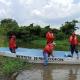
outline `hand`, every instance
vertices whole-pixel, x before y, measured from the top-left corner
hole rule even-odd
[[[56,43],[54,41],[53,44],[54,45],[56,46]]]
[[[80,46],[80,43],[77,44]]]

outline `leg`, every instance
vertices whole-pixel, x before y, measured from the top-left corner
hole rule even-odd
[[[13,52],[12,48],[9,48],[11,53],[13,53]]]
[[[15,48],[13,48],[13,53],[16,53]]]
[[[14,48],[9,48],[11,52],[12,53],[16,53]]]
[[[77,59],[79,59],[78,48],[78,46],[75,46],[75,51],[77,55]]]
[[[48,65],[48,53],[47,52],[43,52],[44,60],[44,65]]]
[[[74,48],[75,50],[74,45],[70,45],[71,50],[71,54],[73,58],[73,56],[74,50]]]
[[[52,56],[53,57],[54,57],[52,53],[47,55],[49,56],[48,57]]]
[[[49,58],[51,54],[48,54],[48,56]]]
[[[51,56],[54,57],[54,56],[51,52]]]

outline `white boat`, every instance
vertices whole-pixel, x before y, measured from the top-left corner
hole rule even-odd
[[[43,57],[42,50],[34,49],[29,49],[23,48],[25,49],[21,48],[18,48],[16,52],[17,53],[11,53],[8,48],[0,48],[0,54],[1,56],[5,56],[12,57],[25,59],[25,60],[30,62],[33,63],[43,63],[44,61]],[[55,51],[54,57],[55,55],[54,59],[53,57],[48,58],[48,62],[50,63],[57,64],[80,64],[80,59],[77,59],[76,57],[76,53],[73,58],[69,57],[66,57],[65,55],[65,51]],[[66,54],[68,53],[70,52],[66,52]]]

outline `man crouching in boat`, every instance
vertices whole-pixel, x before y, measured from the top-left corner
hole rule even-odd
[[[49,58],[51,54],[53,56],[52,52],[53,52],[55,46],[56,45],[52,43],[48,43],[48,45],[47,43],[43,51],[44,61],[44,65],[48,65],[48,56]]]

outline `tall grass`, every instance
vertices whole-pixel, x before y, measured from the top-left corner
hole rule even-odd
[[[0,55],[0,70],[1,68],[0,72],[2,72],[5,76],[9,76],[9,75],[13,74],[13,73],[26,68],[30,68],[30,64],[29,63],[24,61],[25,60],[13,58],[5,57],[1,57]]]

